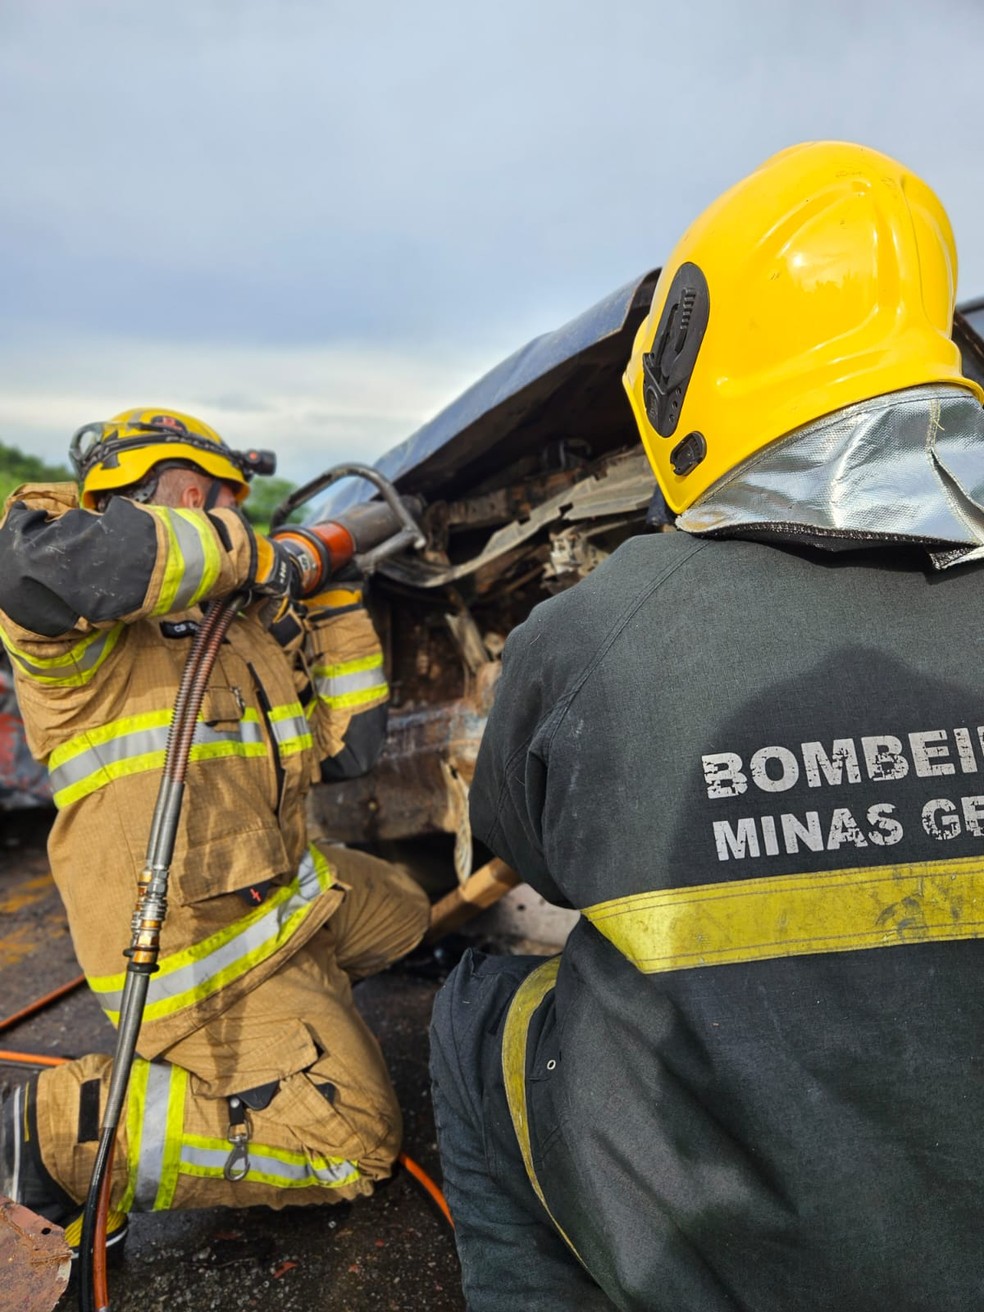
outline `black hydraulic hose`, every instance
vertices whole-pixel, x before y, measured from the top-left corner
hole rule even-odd
[[[167,742],[161,782],[151,826],[145,867],[138,885],[138,900],[131,924],[131,944],[125,955],[129,958],[121,1001],[116,1048],[96,1157],[84,1210],[79,1252],[79,1305],[82,1312],[107,1312],[109,1306],[105,1272],[105,1227],[110,1191],[110,1170],[115,1140],[144,1011],[150,976],[157,970],[161,931],[166,914],[168,877],[180,817],[188,760],[205,688],[226,631],[243,602],[243,593],[210,603],[186,663],[179,686]]]

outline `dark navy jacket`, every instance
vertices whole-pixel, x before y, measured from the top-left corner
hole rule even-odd
[[[984,1307],[984,1087],[980,1058],[984,1021],[984,585],[980,564],[934,574],[923,552],[896,546],[834,554],[735,540],[702,540],[680,533],[633,538],[578,587],[541,605],[507,642],[504,672],[471,790],[475,833],[549,899],[586,910],[566,946],[556,989],[534,1017],[528,1077],[535,1167],[549,1207],[600,1284],[620,1307],[674,1312],[798,1312],[802,1309],[958,1312]]]

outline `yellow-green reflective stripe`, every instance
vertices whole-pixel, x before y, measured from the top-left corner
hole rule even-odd
[[[376,652],[370,655],[350,661],[316,667],[316,672],[328,678],[338,677],[381,668],[383,663],[382,652]]]
[[[171,1206],[178,1181],[180,1165],[181,1138],[184,1122],[185,1099],[188,1082],[188,1072],[181,1067],[171,1066],[172,1075],[164,1133],[164,1149],[162,1154],[160,1180],[152,1210],[167,1210]]]
[[[337,1188],[355,1181],[361,1176],[357,1164],[343,1158],[328,1158],[314,1153],[307,1155],[277,1148],[251,1141],[248,1147],[249,1168],[243,1179],[280,1188],[299,1188],[308,1187]],[[187,1134],[182,1141],[180,1168],[181,1173],[203,1177],[222,1176],[231,1148],[225,1141]]]
[[[148,1062],[145,1081],[141,1139],[132,1206],[137,1211],[152,1211],[158,1193],[165,1147],[165,1129],[171,1090],[172,1067],[158,1062]]]
[[[269,714],[271,725],[281,756],[291,755],[313,746],[313,737],[310,731],[306,717],[299,702],[294,702],[272,708]]]
[[[149,1062],[136,1057],[131,1074],[127,1106],[128,1148],[128,1185],[119,1209],[143,1211],[167,1209],[172,1203],[177,1181],[188,1074],[183,1068],[159,1061]]]
[[[69,650],[54,657],[32,656],[16,647],[5,633],[0,630],[0,637],[12,660],[26,677],[35,682],[50,686],[86,686],[114,649],[125,627],[120,623],[107,630],[101,630],[87,636]]]
[[[298,874],[290,884],[282,887],[267,901],[244,916],[205,939],[178,952],[161,957],[158,963],[158,970],[151,978],[152,983],[172,973],[212,955],[217,948],[229,942],[239,934],[267,916],[271,907],[288,898],[295,890],[314,897],[322,888],[330,887],[333,882],[332,868],[319,850],[312,846],[300,863]],[[121,992],[125,982],[126,971],[109,976],[88,978],[89,987],[100,993]]]
[[[526,1090],[527,1044],[530,1023],[535,1012],[555,985],[561,959],[558,955],[549,959],[532,971],[520,985],[509,1007],[502,1037],[502,1069],[507,1102],[521,1155],[531,1184],[544,1209],[575,1255],[579,1257],[575,1246],[553,1216],[546,1201],[533,1165]]]
[[[159,768],[164,764],[165,750],[161,749],[129,758],[100,768],[98,772],[75,784],[53,792],[53,800],[56,807],[62,808],[96,791],[116,779]],[[241,758],[264,757],[268,751],[263,743],[245,743],[235,740],[194,745],[188,754],[191,762],[235,756]]]
[[[314,846],[302,861],[297,876],[249,914],[187,949],[160,958],[160,969],[149,981],[144,1021],[158,1020],[214,994],[275,953],[290,938],[309,913],[318,896],[334,884],[334,869]],[[90,977],[88,981],[112,1023],[117,1024],[125,972],[108,977]]]
[[[18,663],[23,665],[26,672],[75,667],[91,648],[100,641],[105,641],[109,634],[121,631],[123,626],[118,624],[107,630],[97,630],[81,638],[73,647],[54,656],[44,657],[29,654],[18,647],[4,630],[0,630],[0,635],[9,653],[18,659]]]
[[[215,533],[211,526],[189,510],[179,510],[175,513],[180,517],[188,520],[198,535],[200,548],[204,557],[200,581],[187,600],[179,597],[179,608],[184,609],[195,605],[210,592],[221,571],[221,556]]]
[[[173,608],[173,602],[179,588],[185,568],[185,563],[169,512],[165,508],[148,507],[162,525],[167,540],[164,575],[162,580],[159,598],[151,613],[156,615],[169,613]]]
[[[87,751],[143,731],[169,728],[173,717],[172,708],[118,718],[82,732],[54,749],[49,758],[49,768],[56,769]],[[258,712],[247,708],[238,724],[257,725],[261,721]],[[211,728],[199,717],[196,734]],[[223,732],[236,733],[234,729]]]
[[[128,733],[170,724],[174,710],[165,709],[119,718],[89,729],[65,742],[53,750],[49,759],[49,768],[56,768],[79,753]]]
[[[365,703],[388,693],[388,685],[381,675],[383,663],[382,653],[378,652],[369,656],[352,661],[329,665],[316,665],[313,671],[315,688],[321,701],[333,707],[348,707]]]
[[[365,704],[387,695],[389,691],[388,684],[384,682],[360,692],[355,692],[339,695],[324,695],[319,690],[319,699],[321,703],[337,709],[349,708]]]
[[[159,711],[120,719],[79,735],[54,750],[49,759],[49,772],[54,801],[57,807],[64,807],[99,789],[113,780],[160,767],[163,763],[172,716],[172,711]],[[219,730],[198,721],[189,760],[196,761],[232,756],[259,757],[267,755],[258,713],[249,709],[233,729]]]
[[[218,577],[220,560],[210,527],[202,515],[188,510],[157,507],[148,507],[161,523],[167,538],[165,569],[159,597],[151,613],[159,615],[187,609],[205,594]]]
[[[150,1070],[150,1062],[135,1056],[129,1079],[126,1104],[127,1150],[127,1185],[118,1209],[125,1212],[133,1208],[139,1173],[146,1093]]]
[[[791,956],[903,946],[915,943],[984,938],[984,858],[971,857],[951,860],[768,877],[649,892],[615,899],[586,908],[583,913],[641,972],[650,973]]]

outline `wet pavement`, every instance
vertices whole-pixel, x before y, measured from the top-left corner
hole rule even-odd
[[[405,1170],[369,1199],[346,1205],[284,1209],[225,1209],[134,1215],[123,1256],[109,1268],[112,1312],[230,1312],[258,1308],[278,1312],[364,1312],[457,1312],[464,1308],[452,1233],[434,1204]],[[49,812],[0,813],[0,1017],[6,1016],[79,973],[44,853]],[[440,1173],[429,1093],[426,1030],[437,983],[398,968],[356,986],[356,1002],[382,1044],[405,1115],[404,1150],[439,1183]],[[113,1050],[114,1033],[91,994],[83,987],[0,1035],[0,1049],[58,1056]],[[0,1082],[15,1083],[31,1077],[31,1068],[0,1061]],[[58,1312],[67,1312],[78,1304],[73,1286],[58,1303]],[[13,1312],[0,1290],[0,1312]]]

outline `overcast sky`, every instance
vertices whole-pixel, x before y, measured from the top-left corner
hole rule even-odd
[[[341,3],[331,0],[0,0],[0,439],[59,460],[75,426],[137,404],[180,407],[212,422],[230,443],[275,446],[285,475],[299,481],[342,458],[372,459],[427,419],[500,358],[663,260],[682,230],[709,201],[775,150],[797,141],[829,137],[858,140],[899,157],[933,184],[950,211],[961,253],[960,295],[984,294],[984,179],[978,133],[984,7],[975,0],[731,0],[523,0]]]

